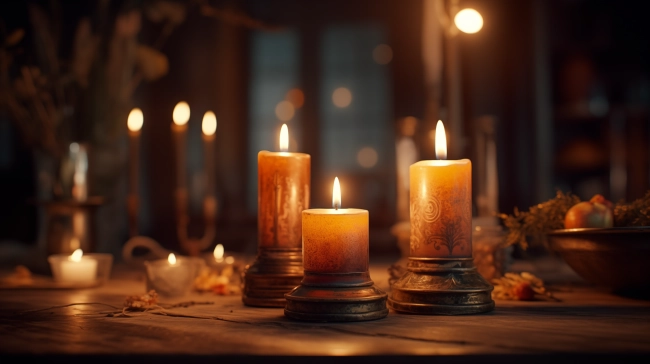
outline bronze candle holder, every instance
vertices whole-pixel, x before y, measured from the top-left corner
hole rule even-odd
[[[474,314],[492,311],[495,305],[491,297],[493,286],[480,275],[473,263],[473,258],[425,258],[411,257],[406,273],[391,286],[392,290],[388,300],[388,306],[397,312],[416,314],[449,315]]]
[[[386,305],[387,294],[375,286],[369,275],[369,271],[358,273],[311,273],[306,271],[303,279],[300,285],[285,295],[286,299],[285,315],[290,318],[303,321],[336,322],[366,321],[380,319],[386,317],[388,313]]]
[[[265,307],[285,307],[285,294],[300,284],[303,277],[302,254],[302,249],[298,248],[264,248],[260,247],[257,258],[253,264],[246,268],[244,279],[244,286],[242,299],[245,304],[250,306]]]

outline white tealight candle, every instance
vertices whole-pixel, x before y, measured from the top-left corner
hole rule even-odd
[[[72,283],[91,283],[96,280],[97,274],[97,260],[83,256],[83,251],[77,248],[67,260],[61,262],[59,279],[61,282]]]
[[[158,260],[151,262],[144,262],[147,268],[148,280],[148,289],[154,289],[163,296],[182,296],[188,292],[196,275],[197,266],[187,259],[179,259],[171,252],[166,260]]]

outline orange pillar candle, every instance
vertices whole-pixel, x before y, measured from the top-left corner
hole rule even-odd
[[[367,210],[357,209],[340,209],[341,201],[339,180],[335,178],[333,190],[333,209],[310,209],[302,212],[303,236],[303,264],[305,273],[358,273],[368,272],[369,256],[369,214]]]
[[[310,173],[310,155],[303,153],[288,153],[289,139],[287,126],[283,124],[280,135],[280,146],[281,152],[260,151],[258,155],[258,220],[259,248],[301,248],[302,227],[301,212],[309,207]]]
[[[410,253],[411,257],[427,258],[472,257],[471,235],[472,230],[471,183],[471,161],[467,159],[457,160],[445,160],[447,152],[446,139],[443,123],[439,121],[436,128],[436,155],[439,160],[420,161],[410,166],[410,206],[411,230]]]

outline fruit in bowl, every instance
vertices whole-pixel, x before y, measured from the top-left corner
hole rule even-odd
[[[564,227],[567,229],[582,228],[609,228],[613,227],[613,205],[611,201],[607,200],[601,195],[597,194],[592,197],[589,201],[580,202],[572,206],[566,213],[564,221]]]

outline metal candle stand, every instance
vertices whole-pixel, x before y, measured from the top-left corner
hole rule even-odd
[[[260,247],[258,255],[254,263],[250,266],[246,268],[244,279],[243,299],[244,304],[251,306],[266,307],[285,307],[285,300],[284,295],[300,284],[303,277],[302,254],[302,249],[298,248],[266,248]]]
[[[449,315],[473,314],[488,312],[494,310],[494,302],[491,298],[492,286],[478,272],[473,263],[473,258],[425,258],[411,257],[408,266],[408,271],[393,284],[391,294],[388,300],[388,306],[398,312],[416,314]]]
[[[365,321],[380,319],[386,317],[388,313],[386,306],[387,294],[374,286],[368,271],[359,273],[349,273],[329,274],[305,272],[305,276],[300,285],[285,295],[286,299],[285,315],[290,318],[304,321],[335,322]]]

